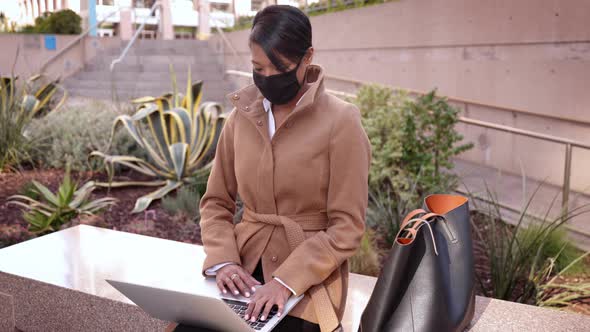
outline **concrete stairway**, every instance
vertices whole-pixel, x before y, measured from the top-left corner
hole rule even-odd
[[[206,42],[194,40],[173,40],[169,41],[153,40],[138,40],[121,63],[117,64],[112,74],[109,68],[111,62],[119,56],[125,44],[118,48],[106,50],[98,56],[81,71],[66,79],[64,83],[69,93],[73,96],[87,97],[106,100],[112,100],[112,88],[113,82],[120,102],[143,96],[159,96],[172,91],[172,83],[169,65],[173,65],[179,91],[184,93],[186,89],[189,65],[193,81],[204,80],[203,101],[215,101],[228,105],[224,99],[225,95],[236,89],[229,79],[225,79],[220,58],[211,50]]]

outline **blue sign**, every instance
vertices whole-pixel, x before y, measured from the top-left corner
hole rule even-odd
[[[47,50],[56,50],[56,36],[54,35],[45,35],[44,37],[44,41],[45,47]]]
[[[97,37],[97,24],[96,5],[97,1],[95,0],[88,0],[88,24],[90,28],[90,32],[89,35],[93,37]]]

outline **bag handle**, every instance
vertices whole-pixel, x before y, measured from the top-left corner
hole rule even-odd
[[[434,235],[432,228],[428,219],[420,218],[415,218],[407,221],[406,225],[414,221],[414,224],[410,227],[404,228],[400,228],[396,237],[396,242],[401,245],[408,245],[412,243],[415,239],[418,231],[422,226],[426,225],[429,229],[434,250],[436,255],[438,256],[438,252]],[[406,232],[410,234],[410,236],[399,237],[402,232]]]

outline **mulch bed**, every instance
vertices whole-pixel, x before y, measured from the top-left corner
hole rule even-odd
[[[187,221],[180,216],[169,215],[162,207],[159,200],[152,203],[147,211],[142,213],[132,214],[136,199],[156,189],[158,187],[125,187],[121,188],[113,188],[109,191],[105,188],[98,188],[92,193],[93,198],[98,198],[108,196],[116,198],[119,202],[94,218],[84,218],[81,222],[111,229],[135,233],[195,244],[201,244],[200,231],[197,224]],[[63,170],[28,170],[18,173],[0,173],[0,226],[14,226],[19,225],[26,229],[27,224],[22,217],[22,211],[18,207],[7,204],[7,198],[12,195],[17,194],[26,183],[35,180],[47,186],[53,191],[57,190],[64,174]],[[104,173],[88,172],[72,173],[72,178],[81,184],[89,180],[106,181],[107,177]],[[128,173],[118,177],[123,180],[147,180]]]

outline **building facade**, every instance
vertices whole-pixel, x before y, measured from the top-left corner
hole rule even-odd
[[[19,0],[20,17],[16,20],[19,25],[34,24],[35,18],[46,12],[51,12],[63,9],[70,9],[79,14],[88,23],[89,9],[89,1],[94,1],[95,8],[96,22],[103,22],[98,34],[107,35],[114,34],[121,19],[121,10],[131,9],[131,19],[133,24],[142,24],[145,20],[147,28],[158,26],[160,19],[160,9],[150,16],[150,9],[156,0]],[[182,31],[188,31],[199,26],[199,13],[198,8],[209,7],[209,27],[230,27],[234,26],[235,14],[233,0],[167,0],[170,10],[172,25]]]

